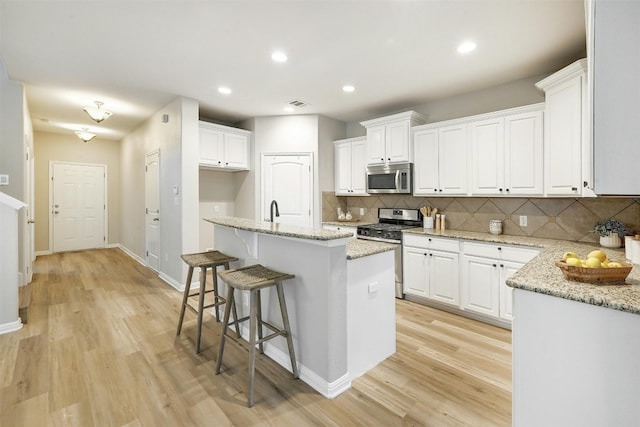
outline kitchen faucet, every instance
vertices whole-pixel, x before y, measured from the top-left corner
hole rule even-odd
[[[275,201],[277,200],[272,200],[271,204],[270,205],[270,222],[274,223],[274,205],[275,207],[275,216],[278,217],[280,216],[277,202]]]

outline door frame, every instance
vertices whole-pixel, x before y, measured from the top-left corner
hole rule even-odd
[[[53,223],[54,219],[53,204],[54,193],[53,188],[54,165],[92,166],[103,168],[104,178],[104,212],[103,225],[105,240],[103,243],[103,247],[107,247],[106,237],[108,236],[108,212],[109,208],[108,199],[108,166],[105,164],[100,164],[60,161],[55,161],[51,160],[49,163],[49,177],[48,181],[49,187],[49,200],[48,205],[49,213],[48,217],[49,221],[48,227],[49,231],[49,252],[54,254],[53,235]]]
[[[147,161],[150,156],[157,156],[158,162],[158,169],[157,182],[158,190],[160,189],[160,149],[156,149],[145,154],[145,203],[144,201],[145,209],[144,221],[145,235],[145,264],[148,268],[157,273],[160,273],[160,264],[162,257],[158,253],[158,268],[157,270],[152,267],[149,262],[149,254],[148,256],[149,246],[147,228],[147,188],[147,181],[148,177],[147,168]],[[158,249],[160,249],[161,221],[158,221]],[[158,211],[160,207],[160,200],[161,196],[160,191],[158,191]]]
[[[305,156],[309,158],[310,172],[309,192],[310,210],[310,217],[311,223],[310,227],[314,227],[316,217],[314,188],[315,182],[315,173],[314,152],[261,152],[260,173],[260,195],[259,206],[257,210],[258,220],[261,221],[264,219],[264,214],[263,210],[265,190],[264,179],[265,169],[264,167],[265,157],[270,156]]]

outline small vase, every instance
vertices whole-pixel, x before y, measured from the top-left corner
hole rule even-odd
[[[619,248],[621,245],[621,240],[618,234],[614,233],[608,234],[610,235],[600,237],[600,245],[604,247],[611,248]]]

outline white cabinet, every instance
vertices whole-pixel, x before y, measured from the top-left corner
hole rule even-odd
[[[322,229],[347,232],[353,233],[352,234],[355,238],[357,234],[357,227],[349,226],[338,225],[326,224],[322,224]]]
[[[465,124],[456,124],[442,127],[429,125],[414,127],[415,162],[414,169],[414,195],[439,195],[468,194],[467,171],[467,128]]]
[[[367,143],[366,158],[367,164],[383,164],[405,162],[412,162],[412,140],[411,127],[417,125],[425,123],[426,118],[417,112],[411,111],[406,112],[367,121],[360,123],[366,128],[367,136]]]
[[[365,137],[334,141],[335,163],[335,191],[336,195],[347,196],[360,196],[367,195],[366,190],[366,139]]]
[[[404,293],[429,299],[457,307],[459,303],[459,281],[458,277],[459,267],[459,244],[458,240],[410,235],[405,235],[403,245]]]
[[[461,307],[466,310],[507,321],[512,321],[512,289],[506,285],[506,280],[540,252],[536,249],[511,246],[469,242],[464,241],[462,245],[463,255],[461,261],[462,274],[461,287]]]
[[[592,151],[587,133],[586,106],[586,58],[576,62],[555,73],[535,85],[545,92],[544,156],[545,194],[551,196],[572,196],[589,195],[589,188],[593,185],[591,178],[592,168],[591,163]]]
[[[251,132],[245,130],[199,121],[199,163],[201,167],[225,170],[249,170],[250,164],[249,157]]]
[[[508,110],[509,113],[501,112],[499,116],[472,122],[468,125],[471,143],[472,175],[471,179],[472,187],[470,192],[474,195],[543,195],[543,119],[542,104],[530,107]]]
[[[591,61],[588,68],[592,71],[591,92],[593,135],[595,193],[605,195],[628,195],[637,196],[640,192],[640,182],[637,161],[640,156],[640,145],[637,140],[640,133],[640,94],[638,90],[638,78],[640,74],[640,1],[606,1],[598,0],[588,2],[590,18],[588,29],[588,55]]]

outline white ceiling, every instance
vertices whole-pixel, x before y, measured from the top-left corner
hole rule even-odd
[[[299,109],[293,114],[320,114],[344,121],[363,120],[398,111],[434,100],[557,70],[585,54],[584,0],[482,0],[378,1],[260,0],[209,1],[168,0],[164,1],[64,1],[0,0],[0,53],[10,78],[25,83],[35,129],[57,132],[86,126],[103,138],[120,139],[178,95],[199,100],[202,116],[231,124],[250,117],[282,115],[284,103],[299,99],[311,105]],[[82,110],[96,99],[115,114],[98,126]],[[456,51],[457,44],[466,39],[474,39],[479,48],[464,57]],[[290,60],[282,65],[269,59],[274,49],[285,50]],[[223,84],[234,91],[226,97],[216,91]],[[357,87],[350,95],[340,89],[347,83]]]

